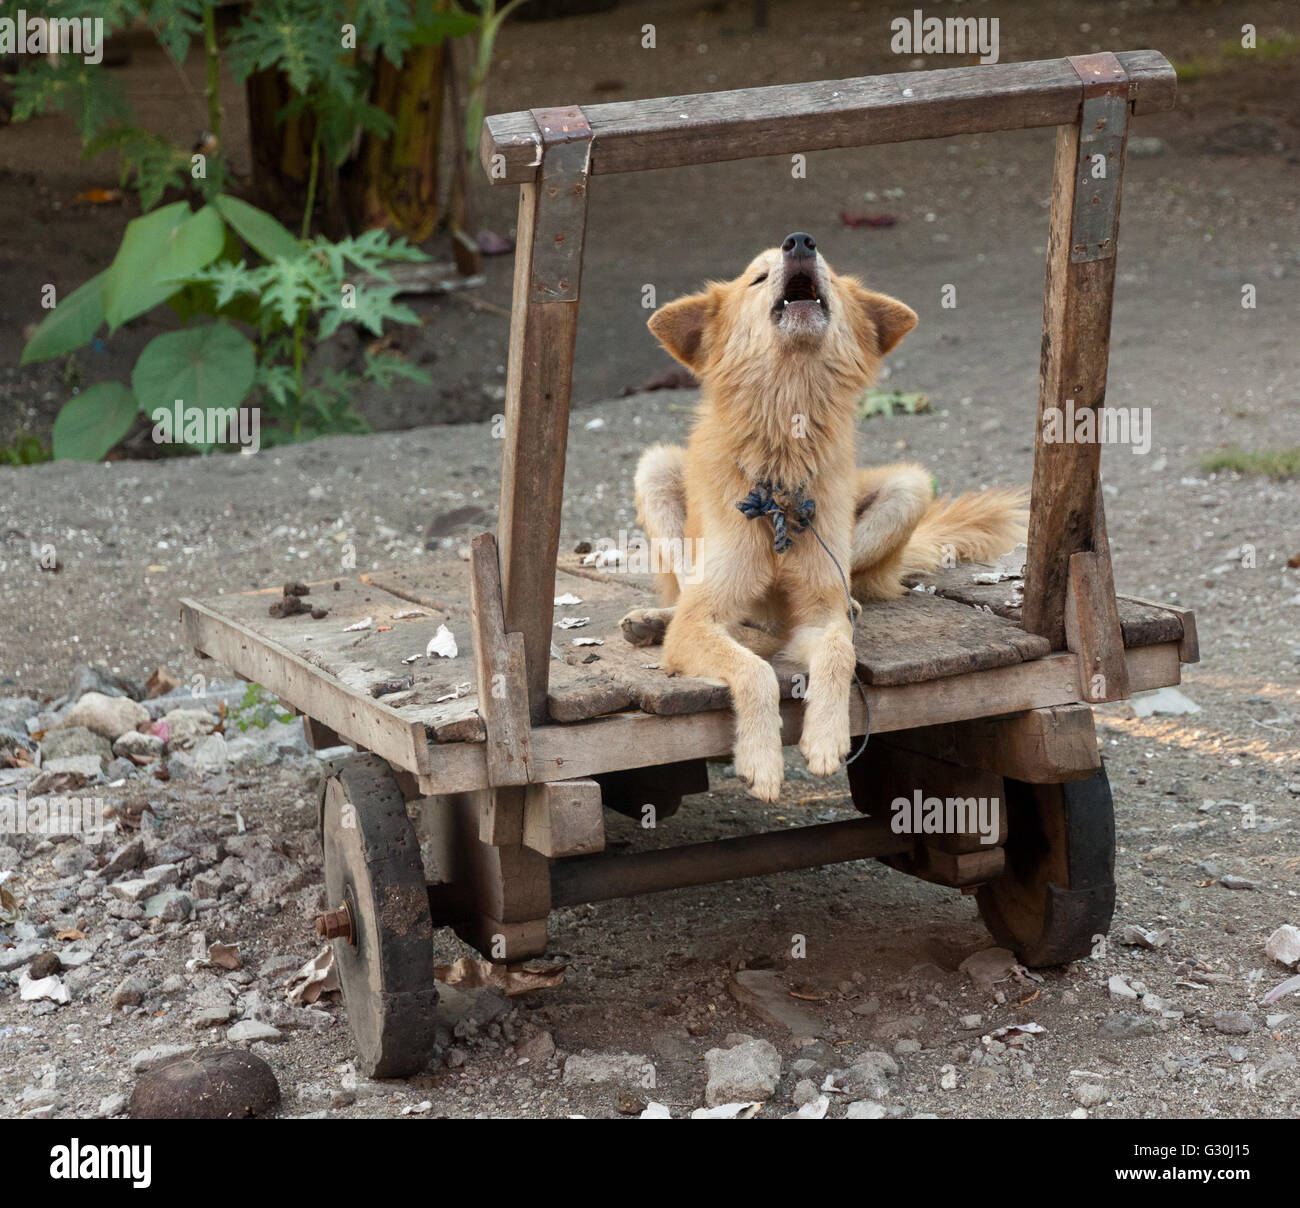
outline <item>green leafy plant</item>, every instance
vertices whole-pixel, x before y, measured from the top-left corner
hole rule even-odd
[[[138,356],[129,385],[105,381],[82,392],[65,404],[54,425],[53,456],[97,461],[129,432],[139,414],[170,408],[175,400],[201,410],[238,408],[252,393],[261,411],[262,443],[271,444],[339,431],[365,431],[365,423],[351,405],[351,393],[360,380],[390,381],[397,375],[428,381],[422,371],[392,356],[370,357],[361,375],[329,371],[310,381],[305,368],[309,341],[330,339],[344,323],[354,322],[378,336],[386,320],[409,325],[419,320],[399,301],[387,264],[428,259],[423,252],[378,230],[338,242],[297,240],[269,215],[235,198],[222,195],[196,212],[180,201],[131,221],[113,263],[56,306],[36,330],[21,356],[24,364],[67,354],[89,342],[106,323],[110,333],[166,301],[186,326],[155,337]],[[262,261],[249,266],[245,246]],[[236,324],[253,328],[252,340]]]
[[[17,466],[27,466],[49,461],[52,456],[51,452],[43,446],[35,435],[25,432],[19,432],[11,444],[0,447],[0,465]]]
[[[1257,451],[1229,448],[1204,456],[1201,461],[1201,468],[1209,473],[1232,472],[1245,476],[1264,476],[1277,480],[1300,476],[1300,445],[1281,449]]]
[[[925,394],[917,392],[884,391],[873,387],[864,391],[858,402],[858,417],[863,420],[879,415],[904,414],[915,414],[927,411],[929,407],[929,399]]]
[[[250,682],[240,703],[231,710],[229,716],[241,733],[245,733],[249,728],[266,729],[272,720],[284,723],[294,721],[294,713],[277,710],[273,702],[264,693],[264,689],[258,684]]]

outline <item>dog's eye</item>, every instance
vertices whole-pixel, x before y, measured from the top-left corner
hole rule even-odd
[[[758,276],[751,282],[751,286],[759,284],[768,279],[768,273],[764,272]]]

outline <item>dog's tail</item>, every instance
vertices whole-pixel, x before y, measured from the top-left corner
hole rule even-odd
[[[903,549],[902,576],[934,572],[941,567],[969,561],[992,561],[1026,539],[1028,516],[1028,491],[1022,487],[1000,487],[932,500]]]

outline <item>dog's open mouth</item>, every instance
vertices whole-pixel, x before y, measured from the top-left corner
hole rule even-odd
[[[819,295],[816,278],[810,273],[799,271],[791,274],[786,278],[782,294],[773,307],[773,316],[779,319],[786,314],[817,311],[828,312],[827,302]]]

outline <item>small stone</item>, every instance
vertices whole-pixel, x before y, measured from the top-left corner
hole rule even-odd
[[[151,733],[147,734],[136,730],[126,732],[114,741],[112,748],[113,754],[120,757],[133,757],[147,759],[160,759],[163,753],[165,744],[161,738]]]
[[[750,1039],[726,1048],[713,1048],[704,1055],[708,1076],[704,1102],[711,1107],[738,1102],[764,1101],[774,1094],[781,1071],[781,1059],[775,1047],[766,1040]]]
[[[231,1005],[203,1008],[190,1019],[190,1025],[199,1030],[226,1025],[236,1013],[236,1009]]]
[[[1084,1083],[1075,1090],[1075,1099],[1085,1108],[1095,1108],[1105,1102],[1108,1096],[1105,1088],[1101,1085],[1093,1083]]]
[[[79,756],[93,756],[105,763],[112,758],[112,748],[108,740],[84,727],[71,726],[47,731],[41,742],[41,749],[44,761]]]
[[[882,1119],[886,1117],[886,1110],[881,1104],[865,1100],[861,1100],[850,1103],[846,1113],[845,1119]]]
[[[1121,1040],[1154,1035],[1158,1030],[1158,1026],[1153,1018],[1126,1014],[1117,1014],[1109,1017],[1100,1024],[1099,1033],[1103,1037]]]
[[[107,863],[100,871],[100,875],[109,880],[138,867],[144,860],[145,852],[143,839],[137,837],[115,850]]]
[[[117,1007],[129,1005],[139,1005],[150,990],[150,983],[145,979],[137,975],[127,975],[112,992],[109,997],[110,1006]]]
[[[1268,957],[1287,967],[1295,967],[1300,964],[1300,928],[1289,924],[1282,924],[1268,938],[1265,945],[1265,952]]]
[[[565,1061],[562,1080],[566,1084],[592,1085],[611,1082],[628,1083],[637,1083],[647,1063],[646,1056],[623,1053],[582,1053],[570,1055]]]
[[[194,1052],[194,1045],[180,1045],[158,1044],[134,1053],[130,1061],[132,1072],[141,1073],[155,1069],[162,1064],[180,1056]]]
[[[1258,890],[1259,882],[1250,878],[1231,874],[1225,874],[1219,878],[1219,884],[1224,888],[1241,891],[1248,890]]]
[[[1108,989],[1111,999],[1130,1000],[1135,1000],[1139,997],[1138,993],[1122,975],[1112,975],[1108,982]]]
[[[121,1093],[115,1093],[100,1100],[96,1114],[100,1118],[110,1118],[121,1114],[126,1109],[128,1102],[128,1097]]]
[[[256,1020],[243,1020],[230,1028],[227,1034],[228,1041],[232,1043],[250,1043],[259,1041],[274,1042],[282,1039],[282,1034],[279,1029],[269,1024]]]
[[[992,947],[974,953],[961,962],[958,969],[976,984],[988,988],[1012,975],[1019,965],[1013,953],[1004,948]]]
[[[814,1102],[819,1098],[820,1092],[817,1084],[811,1080],[805,1078],[798,1081],[795,1086],[792,1096],[792,1101],[796,1107],[801,1107],[808,1103]]]
[[[32,962],[28,970],[28,975],[31,979],[35,980],[58,975],[63,971],[63,965],[60,957],[56,952],[48,951],[37,956]]]
[[[1229,1057],[1234,1063],[1240,1063],[1244,1061],[1247,1055],[1247,1049],[1241,1046],[1237,1046],[1229,1045],[1226,1050]]]
[[[122,696],[109,696],[99,692],[86,692],[66,714],[59,728],[78,726],[83,727],[112,742],[128,732],[150,724],[151,719],[147,709],[129,698]]]
[[[190,917],[193,909],[193,901],[190,894],[178,889],[169,889],[149,897],[144,905],[144,918],[149,919],[157,918],[164,922],[184,921]]]
[[[556,1050],[554,1038],[550,1032],[543,1031],[522,1040],[516,1046],[516,1052],[519,1058],[526,1059],[535,1064],[542,1064],[550,1060]]]
[[[1221,1034],[1234,1036],[1247,1035],[1254,1031],[1254,1022],[1247,1012],[1238,1010],[1217,1013],[1213,1018],[1213,1024],[1216,1030]]]

